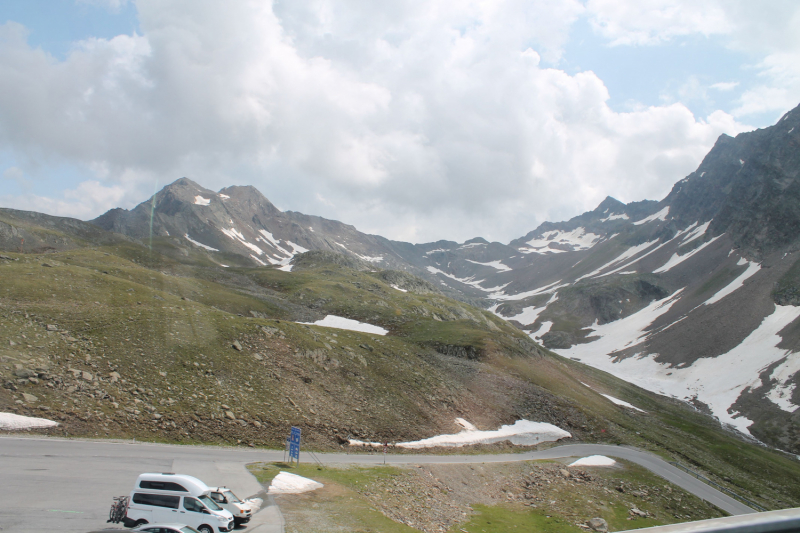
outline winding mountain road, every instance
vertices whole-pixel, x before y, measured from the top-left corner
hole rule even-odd
[[[0,532],[55,531],[81,533],[105,527],[112,496],[128,494],[138,473],[149,471],[169,471],[194,475],[208,482],[229,486],[242,497],[263,493],[262,487],[246,469],[245,464],[260,461],[281,461],[284,457],[282,451],[172,445],[7,436],[0,438],[0,470],[6,491],[0,503]],[[627,447],[589,444],[571,444],[533,452],[497,455],[387,455],[386,464],[480,463],[521,461],[585,456],[598,454],[620,458],[639,464],[670,482],[734,515],[756,512],[650,453]],[[278,533],[283,531],[283,519],[272,498],[267,497],[263,508],[243,531],[251,533]],[[316,454],[324,464],[383,464],[383,455]],[[301,461],[311,462],[312,458],[303,452]]]

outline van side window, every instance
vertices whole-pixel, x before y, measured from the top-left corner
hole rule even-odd
[[[189,492],[183,486],[177,483],[173,482],[153,481],[148,481],[144,480],[140,482],[140,488],[181,492]]]
[[[180,496],[175,496],[156,494],[134,493],[133,499],[133,503],[137,504],[179,509]]]
[[[194,512],[202,512],[205,508],[198,500],[194,498],[184,497],[184,501],[183,505],[186,510]]]
[[[216,502],[221,504],[223,503],[227,503],[225,498],[221,493],[217,492],[211,492],[210,495],[211,499],[212,499]]]

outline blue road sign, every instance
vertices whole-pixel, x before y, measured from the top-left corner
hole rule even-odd
[[[293,426],[291,430],[289,441],[289,454],[290,458],[296,459],[299,464],[300,443],[301,439],[301,429]]]

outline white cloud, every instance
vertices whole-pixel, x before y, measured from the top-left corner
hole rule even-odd
[[[744,89],[739,97],[739,105],[731,111],[734,116],[743,117],[772,111],[776,117],[797,105],[800,92],[800,34],[796,31],[800,24],[800,3],[793,0],[776,0],[767,4],[750,0],[710,0],[699,2],[692,0],[587,0],[586,14],[596,31],[608,39],[611,45],[656,45],[686,37],[716,38],[717,42],[730,49],[741,52],[756,59],[748,67],[758,75],[758,82]],[[710,87],[722,91],[730,91],[738,86],[737,82],[715,83]]]
[[[128,0],[75,0],[77,4],[84,4],[93,6],[102,7],[108,10],[113,13],[117,12],[124,6],[128,4]]]
[[[76,188],[63,191],[60,198],[49,197],[33,194],[26,194],[18,196],[0,195],[0,205],[11,207],[22,210],[36,211],[58,216],[67,216],[86,220],[94,218],[106,211],[111,206],[120,206],[125,198],[127,193],[126,189],[120,186],[105,186],[96,181],[83,181]]]
[[[709,87],[716,90],[725,92],[730,91],[734,89],[739,86],[739,82],[721,82],[710,85]]]
[[[682,0],[588,0],[586,6],[591,22],[599,32],[610,40],[612,45],[648,45],[657,44],[679,36],[698,34],[707,36],[730,33],[734,26],[722,5],[714,0],[701,2]]]
[[[26,188],[30,186],[28,181],[25,176],[24,172],[18,167],[7,167],[3,172],[3,178],[12,181],[16,182],[20,187]]]
[[[280,3],[185,0],[140,0],[137,4],[142,34],[83,41],[61,62],[26,44],[25,29],[13,22],[0,27],[0,148],[12,151],[22,170],[40,157],[86,169],[98,182],[87,206],[68,195],[56,200],[27,203],[81,217],[97,216],[96,209],[147,197],[156,178],[162,184],[186,175],[211,188],[250,183],[287,208],[344,220],[363,230],[411,240],[460,239],[479,235],[502,240],[514,239],[545,219],[559,219],[593,207],[608,194],[627,200],[661,197],[675,181],[692,171],[722,131],[732,135],[747,128],[723,112],[696,118],[681,103],[617,113],[607,105],[609,94],[601,79],[589,71],[572,74],[543,66],[557,64],[572,23],[588,10],[604,33],[616,43],[649,43],[687,32],[728,32],[728,19],[710,7],[676,11],[674,2],[648,3],[654,14],[630,4],[615,7],[602,1],[551,0],[535,3],[512,0],[492,2],[446,0],[367,3],[353,0],[312,0]]]

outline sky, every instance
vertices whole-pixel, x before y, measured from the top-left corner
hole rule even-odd
[[[408,0],[255,0],[6,0],[0,3],[0,206],[89,220],[114,207],[132,208],[165,185],[185,176],[214,191],[229,185],[254,185],[280,209],[338,219],[365,232],[410,242],[461,241],[478,236],[503,243],[522,236],[546,220],[561,221],[592,209],[608,195],[625,202],[663,198],[675,183],[694,170],[719,136],[769,126],[800,103],[800,6],[796,0]]]

